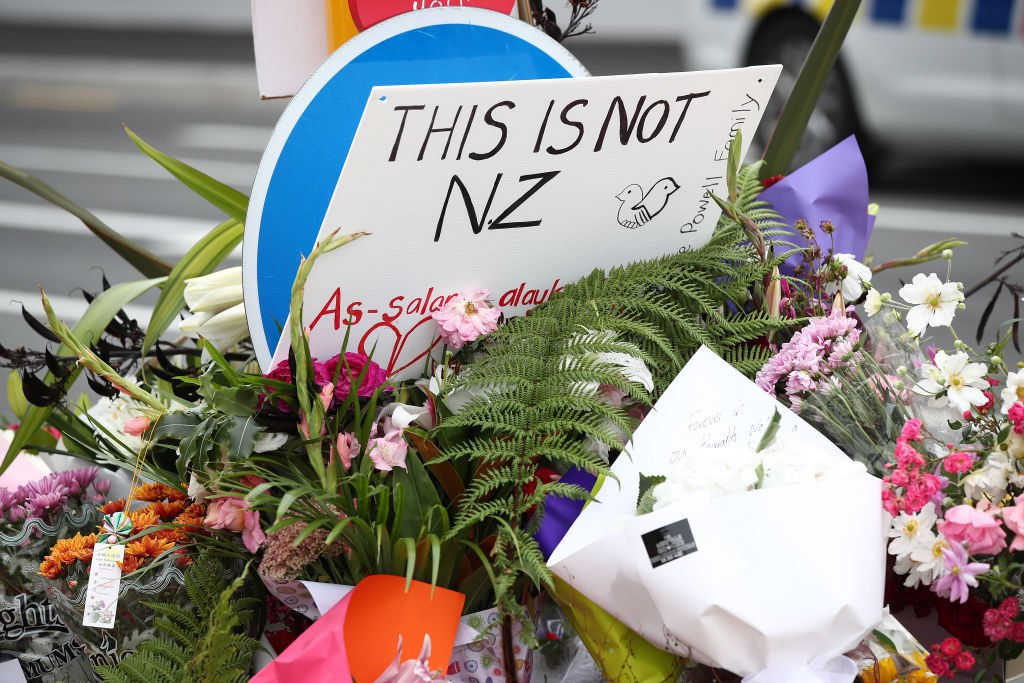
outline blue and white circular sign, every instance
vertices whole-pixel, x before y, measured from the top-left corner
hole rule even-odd
[[[358,34],[326,60],[294,97],[277,124],[257,172],[247,215],[243,247],[243,279],[247,317],[257,358],[267,371],[287,318],[291,287],[302,254],[308,254],[316,240],[373,86],[506,81],[588,76],[584,67],[566,50],[542,32],[518,20],[495,12],[466,8],[438,8],[400,15]]]

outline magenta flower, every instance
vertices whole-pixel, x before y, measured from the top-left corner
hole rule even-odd
[[[328,381],[333,381],[337,373],[337,383],[334,390],[334,398],[340,402],[347,398],[352,389],[352,385],[359,377],[365,367],[366,371],[356,393],[361,397],[370,397],[378,387],[384,384],[386,377],[386,372],[376,363],[362,353],[344,353],[344,362],[342,363],[340,355],[327,361],[324,366],[328,374]],[[342,364],[341,370],[337,367]]]
[[[968,563],[967,551],[958,543],[951,543],[949,548],[943,549],[943,560],[946,573],[932,585],[932,590],[940,596],[948,598],[952,602],[958,601],[962,604],[968,600],[969,586],[978,587],[977,576],[986,572],[990,568],[988,563]]]
[[[466,343],[471,342],[496,329],[500,312],[487,301],[490,291],[485,289],[477,291],[464,291],[451,298],[440,310],[431,314],[438,324],[441,338],[444,342],[456,348],[460,348]]]

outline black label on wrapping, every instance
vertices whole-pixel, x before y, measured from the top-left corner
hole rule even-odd
[[[687,519],[683,519],[660,528],[648,532],[642,535],[643,542],[653,569],[686,555],[697,551],[697,549],[689,523]]]

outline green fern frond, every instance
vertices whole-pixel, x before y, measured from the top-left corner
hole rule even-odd
[[[146,683],[154,681],[170,683],[233,683],[246,680],[253,653],[261,647],[258,641],[238,631],[252,616],[250,608],[256,602],[253,598],[234,599],[235,594],[244,583],[248,568],[229,585],[218,562],[204,555],[194,562],[185,576],[185,590],[191,601],[188,605],[173,603],[143,603],[157,615],[153,622],[155,636],[143,642],[135,653],[125,658],[115,666],[100,666],[95,669],[103,680],[112,683]]]
[[[444,420],[429,438],[441,447],[440,459],[477,472],[459,502],[449,537],[493,538],[492,556],[497,604],[503,612],[522,617],[521,579],[541,588],[552,580],[533,533],[543,517],[543,501],[548,492],[584,498],[589,494],[572,486],[537,487],[528,495],[540,462],[564,469],[574,466],[609,475],[608,466],[584,445],[586,441],[621,450],[623,435],[630,434],[636,424],[603,398],[597,387],[613,385],[640,403],[651,404],[701,345],[707,346],[748,375],[753,375],[771,356],[762,339],[794,324],[761,311],[747,312],[752,292],[763,286],[782,259],[773,250],[787,251],[789,231],[778,215],[757,198],[761,190],[757,165],[743,168],[738,177],[737,216],[749,215],[776,247],[762,258],[750,244],[747,231],[738,222],[723,218],[706,247],[604,271],[595,270],[522,317],[511,320],[490,335],[481,357],[464,367],[457,382],[477,395],[459,413]],[[654,392],[649,392],[619,365],[601,354],[621,354],[647,366],[653,374]]]

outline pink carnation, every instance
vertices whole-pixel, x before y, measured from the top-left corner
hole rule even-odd
[[[437,321],[441,338],[445,343],[459,349],[466,343],[471,342],[496,329],[500,312],[486,300],[491,293],[485,289],[477,291],[464,291],[454,296],[438,311],[432,313],[432,317]]]
[[[943,521],[938,522],[938,528],[951,543],[967,543],[970,554],[995,555],[1006,547],[1006,534],[1001,525],[992,515],[968,505],[959,505],[951,508],[945,512]]]

